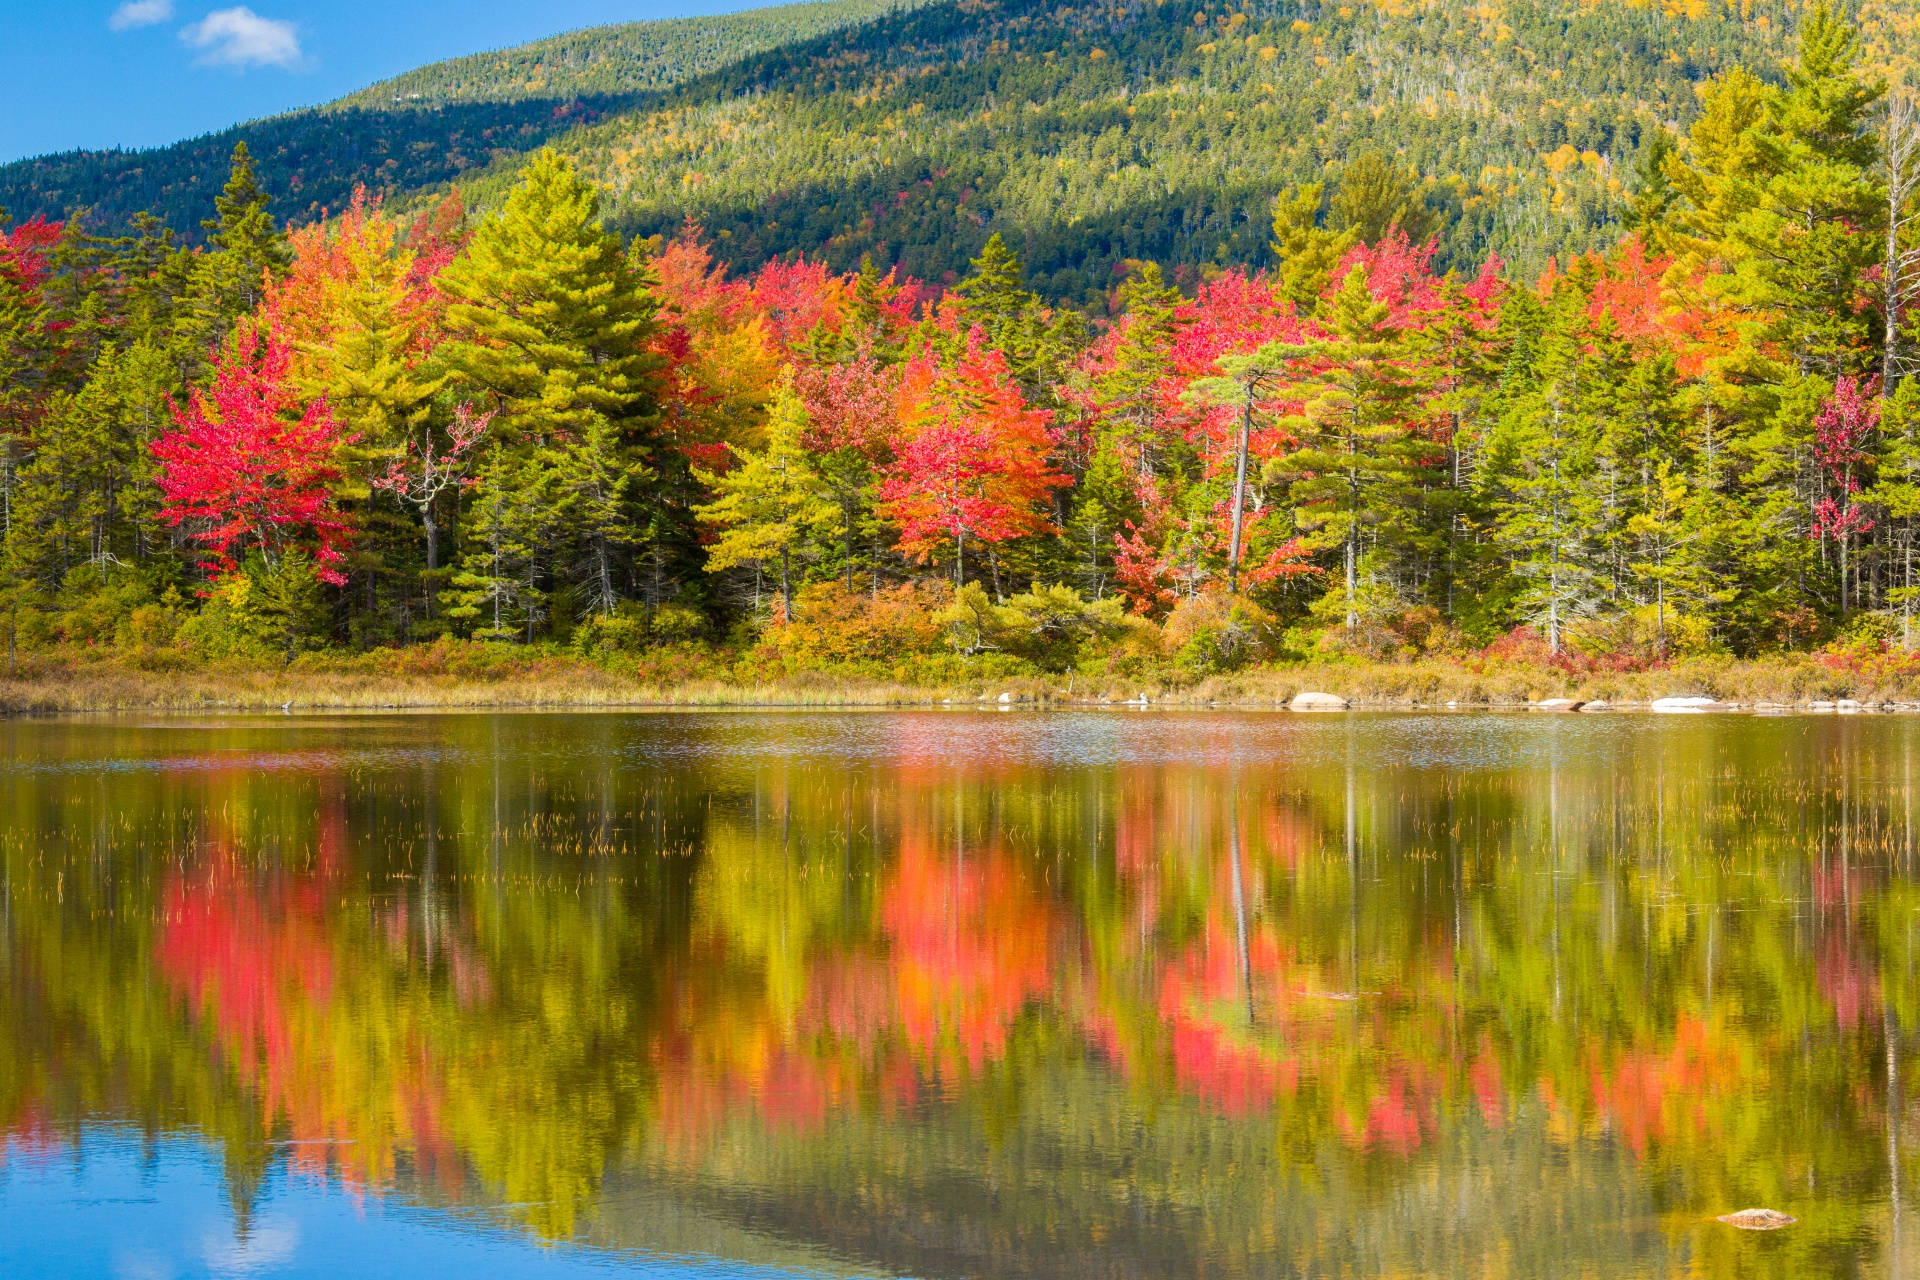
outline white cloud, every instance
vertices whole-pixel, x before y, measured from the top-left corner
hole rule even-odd
[[[202,1250],[208,1269],[216,1275],[233,1276],[248,1276],[280,1267],[292,1259],[298,1246],[299,1233],[297,1225],[288,1219],[257,1223],[245,1237],[236,1236],[228,1226],[207,1230],[203,1236]]]
[[[154,25],[168,20],[174,16],[173,0],[127,0],[110,16],[109,25],[114,32]]]
[[[206,51],[199,60],[202,64],[235,66],[274,65],[290,68],[298,66],[303,59],[297,33],[292,23],[264,18],[243,6],[211,12],[206,18],[183,29],[180,34],[186,43]]]

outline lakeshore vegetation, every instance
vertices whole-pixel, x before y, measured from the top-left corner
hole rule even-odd
[[[1920,518],[1920,126],[1911,89],[1865,63],[1854,19],[1820,4],[1803,12],[1778,65],[1728,66],[1703,82],[1687,128],[1648,123],[1608,235],[1524,271],[1460,232],[1473,218],[1397,149],[1358,144],[1325,179],[1290,183],[1263,205],[1259,253],[1239,262],[1117,261],[1096,306],[1037,289],[1005,236],[987,234],[965,272],[928,282],[894,259],[843,265],[796,249],[743,266],[695,220],[624,237],[608,223],[608,191],[567,151],[535,151],[490,205],[453,190],[399,211],[362,189],[336,215],[288,229],[277,221],[244,143],[199,243],[144,217],[122,236],[36,215],[0,233],[0,598],[12,670],[108,658],[166,681],[207,665],[403,673],[414,649],[455,668],[609,670],[634,688],[843,679],[908,688],[1029,679],[1050,688],[1191,687],[1280,665],[1530,670],[1561,681],[1758,661],[1891,689],[1920,674],[1914,539]]]

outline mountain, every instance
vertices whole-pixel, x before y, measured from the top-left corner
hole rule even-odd
[[[547,144],[572,152],[607,189],[610,221],[632,235],[666,234],[690,216],[709,227],[721,257],[743,264],[802,252],[850,268],[866,253],[932,281],[958,270],[995,229],[1022,251],[1036,286],[1055,298],[1098,304],[1126,259],[1153,258],[1189,272],[1266,258],[1270,198],[1287,183],[1338,179],[1351,159],[1371,150],[1423,176],[1447,262],[1462,266],[1495,251],[1526,266],[1611,239],[1643,136],[1691,120],[1699,86],[1727,64],[1771,68],[1785,52],[1792,15],[1783,0],[1457,0],[1215,5],[1198,0],[956,0],[920,5],[837,0],[726,16],[604,27],[426,67],[338,101],[148,152],[74,152],[0,167],[0,203],[18,217],[88,207],[98,225],[120,227],[145,208],[190,235],[210,212],[233,143],[246,140],[281,216],[300,222],[340,207],[358,182],[402,205],[455,186],[482,207],[499,197],[526,153]]]
[[[448,60],[384,81],[335,102],[254,121],[166,147],[138,150],[73,151],[0,165],[0,205],[17,221],[39,214],[55,218],[83,208],[102,229],[124,230],[137,212],[152,211],[185,235],[196,238],[222,184],[234,144],[245,141],[281,216],[297,224],[343,206],[357,183],[396,194],[448,182],[501,156],[517,156],[680,83],[770,49],[798,43],[902,8],[902,0],[823,0],[728,15],[622,24],[572,32],[507,50]]]

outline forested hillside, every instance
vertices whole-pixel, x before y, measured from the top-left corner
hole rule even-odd
[[[1578,100],[1577,142],[1639,128],[1633,171],[1596,170],[1627,229],[1592,222],[1593,249],[1515,264],[1460,229],[1528,207],[1524,188],[1462,194],[1372,136],[1222,226],[1265,265],[1124,255],[1076,310],[1036,290],[1013,213],[947,209],[985,241],[953,281],[917,279],[878,251],[887,207],[821,257],[770,253],[783,227],[701,226],[696,182],[643,218],[651,153],[618,153],[613,127],[575,135],[584,160],[547,148],[502,180],[396,209],[363,191],[335,218],[286,231],[239,147],[206,244],[187,248],[154,222],[123,238],[33,219],[0,236],[0,581],[11,648],[55,653],[112,648],[160,665],[450,641],[744,676],[829,670],[923,680],[1045,673],[1173,684],[1275,658],[1527,660],[1564,670],[1645,670],[1684,655],[1820,650],[1832,662],[1920,679],[1920,380],[1920,102],[1911,83],[1885,83],[1852,19],[1818,5],[1796,19],[1777,60],[1669,85],[1694,105],[1684,130]],[[847,124],[803,133],[800,106],[744,87],[712,118],[661,110],[661,139],[703,117],[743,183],[782,138],[893,146],[846,86]],[[1021,118],[988,150],[1001,107],[968,114],[931,93],[952,67],[881,88],[932,104],[896,143],[953,146],[1013,192]],[[1209,71],[1155,108],[1203,169],[1247,141],[1206,101]],[[1492,113],[1431,155],[1473,158],[1500,136],[1552,172],[1555,118]],[[1101,75],[1119,56],[999,63],[999,85]],[[1080,186],[1056,155],[1057,201],[1156,178],[1157,165]],[[932,7],[880,24],[905,35],[960,17]],[[723,74],[797,75],[786,52]],[[1576,227],[1573,190],[1538,225]],[[1146,92],[1110,103],[1115,148],[1126,117]],[[738,120],[766,107],[758,142]],[[1216,30],[1191,55],[1222,57]]]
[[[608,219],[625,232],[664,233],[692,215],[713,229],[721,258],[738,266],[806,252],[847,270],[866,256],[936,282],[958,273],[996,230],[1024,255],[1042,294],[1097,305],[1123,261],[1150,258],[1175,266],[1266,264],[1265,205],[1287,183],[1338,175],[1363,150],[1390,155],[1421,178],[1447,265],[1475,262],[1490,249],[1525,267],[1606,242],[1618,218],[1625,177],[1650,127],[1685,128],[1708,77],[1736,61],[1772,75],[1792,13],[1783,0],[1650,5],[1572,0],[1503,0],[1502,4],[1128,3],[947,2],[922,7],[846,0],[717,18],[603,28],[428,68],[314,111],[295,113],[153,152],[56,156],[0,168],[0,204],[19,218],[89,208],[98,229],[122,229],[146,209],[189,238],[199,235],[234,141],[246,141],[277,212],[297,223],[342,207],[357,183],[396,202],[458,184],[470,203],[492,208],[529,151],[551,142],[609,189]]]
[[[511,49],[433,64],[321,107],[252,122],[174,145],[143,151],[71,152],[0,165],[0,207],[21,221],[36,215],[56,219],[85,208],[96,231],[128,230],[139,213],[151,212],[183,236],[196,239],[212,211],[234,144],[245,141],[254,156],[260,180],[283,216],[298,224],[343,207],[357,184],[396,194],[446,183],[500,156],[517,156],[664,89],[773,48],[815,39],[820,34],[909,7],[917,0],[821,0],[730,15],[624,24],[574,32]]]

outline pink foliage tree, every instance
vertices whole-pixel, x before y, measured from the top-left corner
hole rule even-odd
[[[1831,538],[1839,548],[1842,610],[1846,610],[1851,537],[1872,528],[1872,519],[1855,498],[1861,488],[1860,473],[1871,460],[1867,445],[1879,422],[1880,408],[1871,385],[1864,387],[1851,376],[1840,378],[1815,419],[1814,453],[1829,492],[1814,501],[1812,536],[1818,539]]]
[[[176,429],[150,446],[161,467],[157,482],[163,501],[161,516],[171,527],[185,527],[224,573],[238,568],[237,556],[256,551],[272,566],[290,549],[310,546],[317,578],[333,585],[345,584],[339,568],[352,530],[335,505],[331,485],[339,478],[332,457],[351,438],[340,433],[324,400],[316,401],[301,411],[288,377],[291,350],[277,332],[243,326],[215,365],[211,390],[192,392],[186,408],[174,407]]]

